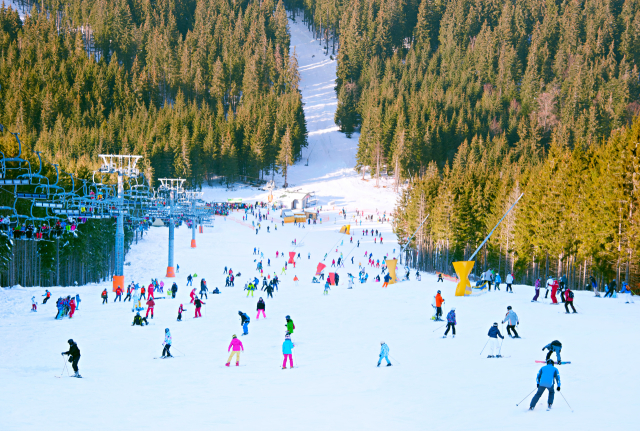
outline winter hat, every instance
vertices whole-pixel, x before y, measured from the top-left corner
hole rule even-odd
[[[72,345],[76,343],[74,341],[73,339],[69,339],[68,342],[68,344]]]
[[[291,337],[290,338],[290,333],[288,333],[285,335],[285,339],[290,339]]]
[[[549,359],[545,362],[549,365],[554,365],[554,361],[551,359]]]
[[[496,322],[494,322],[493,326],[496,327],[498,326],[498,323]]]
[[[510,310],[513,308],[510,306],[508,306],[507,309]]]
[[[167,328],[166,327],[165,332],[169,332],[169,328]]]
[[[288,315],[284,318],[289,319],[290,319],[290,316]]]
[[[234,334],[234,335],[231,337],[235,339],[236,338],[238,337]]]
[[[451,311],[455,311],[456,310],[454,306],[451,310]]]

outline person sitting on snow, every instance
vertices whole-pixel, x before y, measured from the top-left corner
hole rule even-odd
[[[138,325],[140,326],[144,326],[143,323],[144,322],[147,326],[148,324],[148,322],[146,317],[142,317],[138,311],[133,321],[132,326]]]

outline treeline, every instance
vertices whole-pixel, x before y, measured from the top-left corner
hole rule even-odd
[[[500,269],[504,279],[505,271],[515,271],[517,281],[531,283],[538,277],[567,275],[573,287],[582,288],[593,274],[601,285],[614,279],[629,282],[635,289],[640,281],[640,219],[637,214],[640,203],[639,191],[640,181],[640,120],[630,127],[615,133],[602,145],[589,147],[579,146],[573,149],[553,142],[544,161],[536,165],[528,165],[519,161],[516,150],[510,149],[504,137],[476,138],[462,144],[451,165],[439,171],[433,162],[421,178],[414,180],[399,202],[395,231],[404,242],[418,227],[421,220],[430,215],[413,242],[412,262],[423,268],[453,273],[451,262],[468,259],[502,216],[523,192],[523,198],[500,225],[486,246],[476,257],[476,274],[488,268]]]
[[[22,23],[16,11],[0,9],[0,122],[19,132],[28,149],[40,150],[48,162],[59,163],[68,170],[95,169],[100,153],[143,154],[142,167],[151,181],[161,177],[183,177],[194,187],[217,174],[231,182],[240,175],[256,178],[271,174],[294,160],[306,144],[306,128],[298,86],[299,78],[295,56],[290,55],[286,13],[283,4],[268,0],[262,2],[222,0],[44,0],[36,3]]]

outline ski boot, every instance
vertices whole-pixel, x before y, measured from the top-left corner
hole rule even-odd
[[[236,362],[236,366],[239,366],[239,362]]]
[[[230,365],[230,363],[228,362],[224,365],[227,367],[231,366]]]
[[[73,376],[73,377],[80,378],[81,378],[81,374],[80,376],[79,372],[76,371],[74,375]]]
[[[534,407],[533,406],[528,409],[530,410],[534,410]]]
[[[552,408],[552,404],[548,404],[548,409],[551,409]]]
[[[497,355],[494,357],[498,358],[502,358],[502,356],[501,355]]]
[[[486,358],[494,358],[494,356],[492,355],[490,355]]]
[[[388,362],[387,367],[392,366],[392,365],[393,364],[389,363]]]
[[[442,338],[447,338],[447,335],[443,335]]]
[[[380,367],[380,363],[379,364],[378,362],[377,367]]]

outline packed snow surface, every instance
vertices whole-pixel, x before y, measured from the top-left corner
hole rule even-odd
[[[565,316],[563,306],[530,302],[534,288],[515,285],[513,295],[502,291],[466,298],[454,297],[454,282],[437,283],[432,274],[384,288],[371,280],[380,271],[367,266],[370,282],[347,289],[347,273],[357,274],[359,262],[366,266],[365,250],[376,259],[399,252],[389,224],[366,220],[356,228],[352,218],[356,207],[370,214],[392,210],[395,197],[389,188],[375,188],[352,171],[357,137],[348,140],[333,127],[335,62],[322,55],[321,47],[300,23],[291,23],[291,33],[300,63],[305,110],[310,129],[309,166],[300,163],[292,168],[290,182],[316,192],[324,207],[322,224],[299,227],[280,224],[278,214],[271,213],[258,234],[238,212],[218,218],[197,237],[197,248],[190,249],[191,231],[184,227],[176,230],[176,262],[181,268],[175,279],[164,278],[167,262],[167,228],[154,228],[127,255],[126,280],[147,285],[152,277],[165,281],[165,291],[174,279],[179,286],[177,299],[158,299],[150,326],[132,327],[131,303],[114,303],[110,284],[52,288],[52,300],[42,306],[43,288],[0,289],[0,421],[2,430],[163,430],[167,429],[352,430],[538,430],[549,427],[565,430],[632,430],[639,417],[633,410],[639,378],[637,336],[640,320],[636,306],[617,299],[594,298],[591,292],[575,292],[579,314]],[[540,349],[556,338],[563,343],[562,357],[573,364],[559,366],[563,388],[550,411],[546,411],[546,393],[533,413],[528,411],[529,398],[517,408],[516,404],[535,387],[535,376],[545,355]],[[264,253],[265,274],[277,273],[282,281],[278,292],[266,300],[266,319],[256,319],[256,304],[263,291],[248,299],[243,287],[248,278],[257,275],[254,246]],[[519,315],[521,340],[506,338],[502,347],[503,359],[487,359],[484,347],[490,325],[503,320],[508,304]],[[339,270],[340,284],[324,296],[322,285],[310,283],[316,268],[326,253],[327,274],[332,260],[343,254],[348,263]],[[443,339],[442,323],[430,320],[432,299],[438,289],[443,291],[445,314],[455,306],[458,321],[456,338]],[[222,293],[204,299],[203,317],[196,320],[185,282],[188,273],[197,273],[194,288],[204,276],[210,289],[219,287]],[[60,378],[69,337],[77,342],[82,354],[79,366],[83,379]],[[282,344],[285,333],[285,315],[290,315],[297,326],[293,335],[295,368],[282,370]],[[79,293],[82,301],[73,319],[54,320],[56,298]],[[249,189],[230,190],[208,188],[206,200],[231,198],[266,199],[266,192]],[[224,367],[233,333],[244,343],[239,366]],[[165,327],[172,331],[174,359],[153,360],[161,354]],[[301,258],[282,275],[283,258],[275,259],[275,252],[300,252]],[[381,341],[388,343],[393,366],[376,368]],[[224,288],[224,265],[241,274],[233,287]],[[238,310],[250,314],[249,336],[242,336]],[[374,228],[382,232],[383,246],[361,231]],[[353,240],[337,231],[345,222],[352,222]],[[175,321],[180,303],[187,308],[182,322]],[[108,287],[110,303],[103,305],[99,293]],[[38,312],[30,312],[33,295],[39,300]],[[347,207],[347,221],[337,215],[341,207]]]

